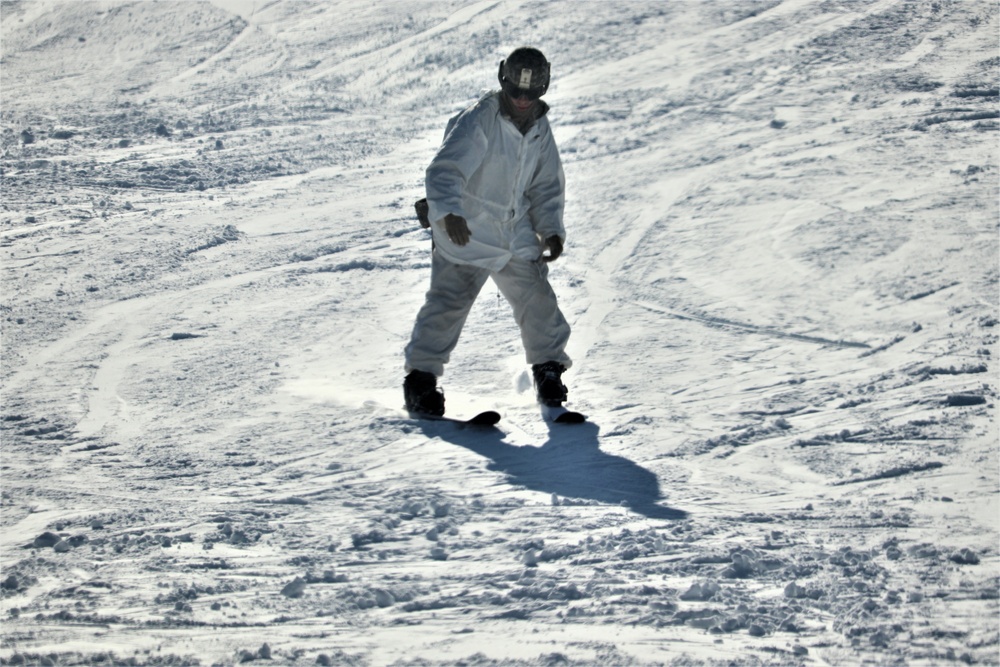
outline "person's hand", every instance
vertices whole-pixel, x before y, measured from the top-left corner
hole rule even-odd
[[[544,262],[551,262],[557,259],[563,252],[563,246],[561,238],[556,235],[548,237],[545,241],[545,246],[548,252],[548,256],[543,254],[542,258]]]
[[[471,234],[466,221],[463,217],[448,213],[444,219],[445,229],[450,240],[455,244],[459,246],[464,246],[470,241]]]
[[[426,198],[422,198],[414,203],[417,217],[422,227],[426,229],[430,227],[429,214],[429,205]]]

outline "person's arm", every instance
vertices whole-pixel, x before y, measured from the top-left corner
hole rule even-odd
[[[480,166],[485,158],[488,146],[486,134],[474,114],[468,113],[458,118],[446,136],[440,148],[426,171],[425,182],[429,210],[428,217],[432,225],[438,225],[446,232],[449,226],[458,231],[461,240],[461,227],[465,227],[464,237],[467,242],[468,231],[467,226],[463,225],[466,215],[462,205],[462,195],[468,180]],[[455,219],[460,217],[462,224]]]
[[[561,255],[566,236],[563,221],[565,198],[565,179],[559,154],[552,134],[550,130],[544,132],[537,168],[526,193],[530,202],[529,215],[533,228],[544,242],[549,254],[542,259],[552,261]]]

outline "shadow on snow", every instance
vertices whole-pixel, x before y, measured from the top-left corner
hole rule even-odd
[[[687,518],[686,512],[657,504],[663,499],[656,475],[626,458],[601,452],[599,444],[599,426],[590,422],[571,425],[551,424],[548,440],[540,447],[511,445],[503,440],[505,434],[499,430],[483,428],[465,428],[438,422],[421,422],[419,426],[423,433],[466,448],[490,460],[489,469],[505,473],[512,484],[562,497],[593,500],[605,504],[625,505],[633,511],[653,519],[676,520]]]

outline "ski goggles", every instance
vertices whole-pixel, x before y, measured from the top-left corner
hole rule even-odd
[[[515,84],[504,76],[500,81],[503,92],[512,99],[525,98],[531,100],[537,100],[544,95],[546,91],[546,87],[528,88],[522,88]]]

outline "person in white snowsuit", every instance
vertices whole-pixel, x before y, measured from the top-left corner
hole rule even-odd
[[[572,365],[565,349],[571,331],[548,281],[548,263],[559,257],[566,239],[563,221],[565,179],[559,155],[546,114],[550,107],[540,99],[549,85],[549,63],[539,50],[522,46],[501,62],[499,76],[501,90],[490,93],[449,121],[444,140],[426,171],[426,201],[417,202],[418,213],[433,235],[431,285],[405,351],[404,394],[408,411],[439,416],[444,413],[444,396],[435,384],[457,343],[468,314],[487,278],[492,278],[513,309],[528,362],[532,367],[538,399],[548,405],[560,405],[567,395],[560,375]]]

